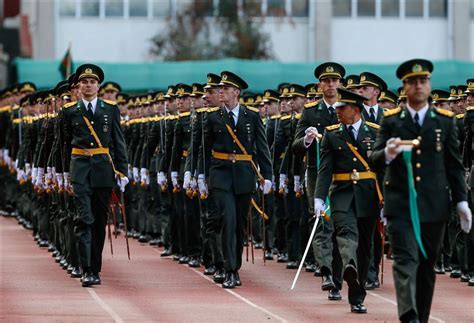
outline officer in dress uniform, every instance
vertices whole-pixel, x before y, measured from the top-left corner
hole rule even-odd
[[[241,266],[244,237],[244,225],[249,212],[251,197],[256,188],[258,182],[266,195],[270,192],[272,184],[271,180],[272,176],[270,154],[262,122],[258,110],[239,105],[239,97],[242,90],[248,87],[245,81],[238,76],[230,72],[224,71],[221,75],[219,97],[225,106],[207,113],[204,122],[206,156],[212,156],[211,161],[207,164],[209,177],[209,187],[213,192],[219,216],[223,219],[221,228],[224,259],[224,267],[226,271],[226,278],[222,285],[225,288],[233,288],[242,284],[238,272]],[[256,176],[258,164],[259,170]]]
[[[464,171],[459,150],[459,142],[452,112],[431,107],[427,101],[431,91],[430,78],[433,68],[432,62],[422,59],[413,59],[403,63],[398,67],[396,75],[402,80],[407,99],[406,108],[398,108],[385,113],[377,138],[374,150],[369,159],[377,170],[387,169],[384,179],[384,213],[388,221],[387,229],[394,258],[393,270],[397,299],[399,319],[403,322],[428,322],[435,283],[434,265],[441,246],[445,225],[451,209],[451,203],[455,204],[464,231],[469,232],[472,220],[471,212],[468,206],[466,184],[464,180]],[[413,148],[411,159],[408,152],[401,153],[408,145],[401,140],[408,140],[413,146],[415,138],[420,144]]]
[[[74,194],[74,199],[77,209],[75,221],[75,231],[82,272],[82,286],[85,287],[101,283],[99,274],[101,270],[103,249],[105,240],[105,228],[110,197],[112,188],[118,183],[122,192],[128,182],[127,174],[127,157],[125,143],[120,123],[120,111],[114,102],[97,99],[100,84],[103,80],[104,74],[100,67],[92,64],[85,64],[78,67],[76,71],[76,76],[81,88],[82,100],[64,105],[65,141],[68,146],[67,153],[71,155],[70,173]]]

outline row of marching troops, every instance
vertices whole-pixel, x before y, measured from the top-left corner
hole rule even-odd
[[[104,74],[98,66],[86,64],[51,90],[37,91],[33,83],[22,83],[3,90],[0,94],[2,182],[0,206],[4,213],[16,215],[20,223],[32,230],[37,243],[52,252],[58,263],[74,277],[81,277],[83,287],[99,284],[106,223],[113,223],[115,235],[125,228],[127,237],[164,248],[161,255],[193,267],[204,266],[204,272],[225,288],[233,288],[242,284],[239,274],[244,246],[263,250],[263,260],[286,263],[286,269],[297,269],[302,261],[306,271],[322,277],[322,290],[328,291],[328,300],[340,300],[343,279],[348,283],[348,299],[353,313],[367,313],[364,301],[366,290],[380,288],[380,267],[385,252],[395,259],[394,272],[401,321],[428,321],[434,282],[434,273],[450,275],[474,287],[474,248],[470,222],[471,199],[458,192],[470,189],[474,182],[469,174],[472,164],[474,111],[474,79],[467,80],[467,85],[451,86],[450,91],[431,89],[429,82],[433,66],[427,60],[413,60],[401,64],[396,73],[403,83],[396,94],[390,91],[383,79],[371,72],[345,76],[344,66],[330,61],[319,65],[314,73],[319,82],[305,86],[285,83],[259,94],[242,92],[249,87],[243,79],[231,72],[209,73],[205,83],[170,85],[166,91],[131,96],[124,94],[116,82],[103,82]],[[408,209],[408,195],[389,196],[387,191],[402,191],[400,181],[407,181],[407,175],[399,176],[402,150],[413,151],[413,186],[418,192],[418,222],[402,223],[398,218],[413,220],[412,204]],[[431,212],[423,203],[425,194],[442,199],[450,185],[448,212],[442,203]],[[401,246],[401,238],[389,223],[395,223],[407,233],[414,231],[414,242]],[[316,219],[320,219],[306,259],[302,257]],[[446,183],[444,171],[457,180],[462,169],[462,183]],[[418,141],[409,149],[399,137]],[[105,194],[100,190],[114,186],[116,192]],[[412,267],[405,254],[412,256],[418,267]],[[432,187],[444,182],[441,195]],[[95,167],[94,163],[111,165],[111,169]],[[421,221],[422,240],[415,232]],[[120,127],[115,127],[114,112],[118,115]],[[430,294],[421,302],[420,290]],[[431,222],[444,224],[434,228]],[[388,238],[384,232],[388,223]],[[428,277],[425,281],[415,275]]]

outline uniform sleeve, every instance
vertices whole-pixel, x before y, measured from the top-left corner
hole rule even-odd
[[[114,107],[114,117],[112,125],[112,140],[114,148],[113,160],[116,170],[123,174],[127,174],[127,164],[128,166],[125,140],[120,122],[120,115],[118,107]]]
[[[333,169],[334,157],[334,152],[331,146],[330,141],[330,135],[326,132],[323,138],[321,146],[321,161],[316,183],[315,192],[314,196],[325,201],[327,196],[328,196],[329,188],[332,182]]]

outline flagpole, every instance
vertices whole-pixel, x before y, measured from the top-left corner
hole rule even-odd
[[[71,73],[71,51],[72,43],[70,40],[69,44],[67,54],[68,52],[69,59],[67,60],[66,73],[66,79],[68,79]]]

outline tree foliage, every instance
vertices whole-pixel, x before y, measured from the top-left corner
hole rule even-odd
[[[208,1],[194,1],[174,18],[169,21],[165,30],[151,39],[152,45],[151,52],[154,57],[167,61],[202,60],[218,59],[232,57],[244,59],[272,59],[271,43],[268,35],[261,31],[261,23],[254,18],[243,15],[239,15],[236,6],[236,1],[230,0],[219,0],[219,15],[212,17],[212,0],[210,8]]]

